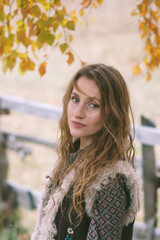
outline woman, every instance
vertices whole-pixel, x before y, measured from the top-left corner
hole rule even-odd
[[[69,84],[63,100],[63,114],[60,121],[60,126],[61,134],[58,149],[58,160],[56,165],[49,175],[47,176],[47,180],[38,209],[37,223],[31,239],[34,240],[86,240],[94,239],[99,240],[128,240],[132,239],[133,224],[138,210],[140,206],[140,195],[141,189],[139,181],[134,169],[134,154],[133,139],[130,132],[130,120],[129,116],[132,115],[129,96],[126,84],[122,76],[115,68],[101,64],[95,64],[82,67],[75,75]]]

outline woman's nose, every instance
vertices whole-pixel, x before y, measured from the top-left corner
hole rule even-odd
[[[78,105],[77,105],[74,111],[74,117],[79,118],[84,118],[85,115],[84,106],[80,104]]]

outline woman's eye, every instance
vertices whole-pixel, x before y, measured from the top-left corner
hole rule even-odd
[[[79,99],[75,97],[73,97],[71,98],[74,103],[78,103],[79,101]]]
[[[89,106],[93,109],[99,108],[99,105],[98,105],[94,103],[90,103]]]

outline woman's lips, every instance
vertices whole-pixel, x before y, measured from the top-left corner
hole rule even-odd
[[[73,127],[80,128],[85,126],[87,126],[79,122],[73,121],[71,121]]]

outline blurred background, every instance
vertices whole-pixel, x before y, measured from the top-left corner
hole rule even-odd
[[[154,121],[157,128],[160,128],[160,70],[154,71],[151,81],[146,82],[142,75],[137,77],[132,75],[132,67],[143,60],[143,42],[139,35],[138,28],[138,18],[131,16],[131,12],[135,9],[135,0],[120,0],[118,1],[114,0],[112,1],[104,1],[101,6],[91,12],[88,17],[88,26],[79,23],[73,35],[74,39],[72,43],[72,47],[76,53],[85,63],[102,63],[113,66],[121,72],[128,85],[136,125],[141,124],[140,119],[142,115]],[[0,94],[4,94],[21,97],[25,99],[58,106],[62,107],[62,99],[66,86],[75,72],[81,67],[78,56],[70,66],[66,63],[66,56],[61,54],[58,49],[53,49],[48,60],[47,73],[41,78],[38,71],[28,72],[23,76],[19,74],[17,67],[11,72],[4,73],[0,69]],[[43,185],[44,177],[48,172],[56,159],[56,150],[32,143],[24,142],[24,145],[31,149],[32,153],[23,158],[18,152],[7,148],[7,157],[9,164],[8,175],[7,180],[25,185],[26,187],[40,191]],[[20,113],[16,111],[12,111],[10,115],[1,115],[0,120],[0,130],[40,138],[52,142],[57,141],[58,131],[58,125],[57,121],[50,120],[37,117],[27,114]],[[35,223],[36,211],[20,208],[18,212],[18,217],[20,217],[20,226],[16,233],[12,228],[12,235],[6,229],[1,232],[0,239],[29,239]],[[143,208],[138,215],[136,221],[143,222],[144,218]],[[160,161],[159,147],[155,146],[156,162]],[[137,156],[141,156],[141,145],[136,141]],[[160,226],[159,218],[158,220],[158,226]]]

